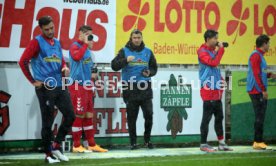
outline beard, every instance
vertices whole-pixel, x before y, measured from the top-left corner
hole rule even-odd
[[[52,39],[54,37],[54,33],[46,35],[45,35],[47,38]]]

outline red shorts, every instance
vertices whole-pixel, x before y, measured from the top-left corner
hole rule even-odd
[[[86,89],[81,85],[75,83],[68,87],[70,94],[70,95],[74,109],[75,114],[79,114],[81,115],[88,112],[93,113],[94,111],[94,94],[91,88]]]

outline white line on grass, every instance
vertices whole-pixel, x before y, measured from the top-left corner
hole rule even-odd
[[[119,161],[116,163],[112,162],[108,163],[96,164],[98,166],[115,165],[121,165],[138,164],[147,164],[151,163],[152,164],[156,163],[171,162],[179,162],[196,161],[213,160],[224,160],[241,159],[248,159],[265,158],[276,158],[276,155],[272,155],[268,156],[259,156],[241,157],[240,156],[234,157],[203,157],[195,159],[185,159],[183,155],[183,160],[154,160],[144,161],[126,162],[122,161],[124,162]],[[78,164],[78,166],[84,166],[91,165],[91,163],[87,164]],[[75,166],[75,164],[70,164],[70,160],[69,163],[66,164],[66,166]],[[94,159],[90,159],[88,160],[92,160]],[[128,159],[130,158],[125,158]]]

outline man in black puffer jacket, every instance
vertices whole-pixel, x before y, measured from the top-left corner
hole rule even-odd
[[[153,146],[150,140],[152,125],[153,107],[152,102],[153,94],[151,86],[151,77],[157,73],[157,65],[156,60],[152,52],[149,48],[145,47],[142,36],[142,32],[138,30],[133,30],[130,35],[130,39],[124,48],[121,49],[116,57],[112,61],[111,67],[114,71],[118,71],[122,68],[123,93],[123,97],[125,104],[126,102],[128,127],[130,139],[131,147],[132,150],[137,149],[136,123],[139,111],[139,107],[141,107],[145,121],[145,128],[144,137],[145,145],[152,150]]]

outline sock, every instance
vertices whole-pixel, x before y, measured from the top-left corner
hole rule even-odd
[[[47,152],[49,153],[44,153],[46,154],[46,158],[53,155],[52,154],[51,152]]]
[[[61,146],[59,143],[55,142],[53,142],[52,146],[54,150],[58,150],[62,147]]]
[[[83,143],[83,147],[87,148],[89,145],[87,140],[84,140]]]
[[[76,117],[76,118],[72,126],[72,133],[73,145],[74,147],[78,147],[81,146],[80,139],[81,139],[82,131],[82,124],[83,118]]]
[[[220,144],[225,144],[224,137],[222,136],[218,136],[219,145]]]
[[[93,147],[94,146],[96,145],[94,138],[94,134],[95,134],[93,127],[92,118],[85,118],[83,121],[83,128],[85,132],[86,138],[88,142],[88,145]]]

